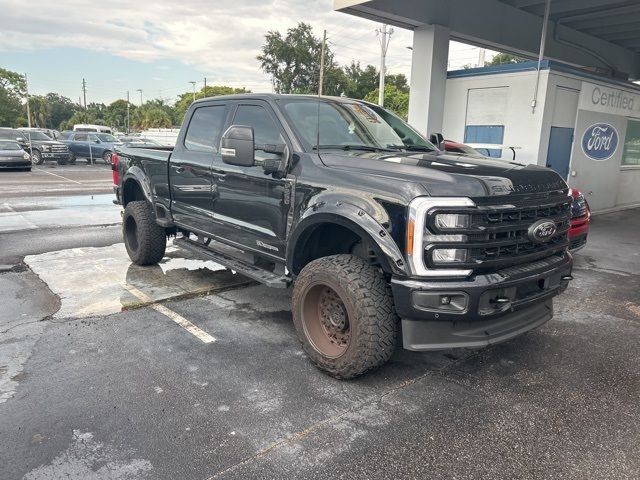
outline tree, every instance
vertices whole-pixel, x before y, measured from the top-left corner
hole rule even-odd
[[[22,100],[25,96],[26,92],[26,83],[23,76],[15,72],[0,68],[0,125],[6,125],[17,126],[19,122],[19,117],[23,116],[23,107]]]
[[[402,118],[406,120],[408,116],[409,97],[409,93],[401,91],[394,84],[385,84],[384,104],[385,108],[395,113]],[[370,92],[365,98],[365,100],[374,103],[378,102],[379,89],[377,88]]]
[[[261,69],[272,77],[275,91],[279,93],[295,93],[312,94],[318,92],[322,41],[314,36],[311,25],[301,22],[296,27],[288,29],[285,37],[279,31],[269,31],[265,37],[266,42],[257,58],[260,62]],[[327,45],[325,51],[324,93],[328,95],[338,95],[343,91],[345,81],[344,72],[335,64],[333,54]]]
[[[79,110],[80,106],[67,97],[52,92],[45,95],[45,98],[48,105],[48,110],[49,114],[48,125],[52,128],[60,129],[61,123],[71,118],[75,112]]]
[[[526,58],[524,58],[505,53],[499,53],[493,57],[490,62],[487,63],[486,66],[493,66],[505,64],[509,64],[520,63],[528,61]]]
[[[196,99],[226,95],[247,93],[251,93],[251,91],[244,88],[237,88],[226,86],[206,86],[206,92],[203,87],[200,91],[196,92]],[[188,108],[193,101],[193,92],[186,92],[180,95],[174,106],[174,124],[178,125],[181,123]]]
[[[117,128],[119,130],[125,130],[127,127],[126,123],[127,121],[127,101],[123,99],[117,99],[106,107],[105,118],[107,125]],[[129,116],[132,117],[135,113],[136,107],[132,104],[129,105]]]
[[[344,74],[346,79],[344,93],[347,97],[359,99],[363,99],[373,90],[377,88],[379,83],[378,70],[372,65],[367,65],[364,69],[361,67],[359,62],[352,61],[350,65],[343,67]]]

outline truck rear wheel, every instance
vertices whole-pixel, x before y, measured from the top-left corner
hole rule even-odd
[[[318,259],[308,264],[296,279],[292,299],[293,320],[299,338],[307,355],[320,369],[337,378],[346,379],[358,376],[387,362],[395,349],[398,335],[398,321],[394,308],[390,287],[379,270],[369,265],[361,258],[350,255],[336,255]]]
[[[145,201],[133,201],[128,203],[124,211],[123,218],[123,236],[126,249],[129,256],[133,263],[143,266],[156,264],[163,258],[166,247],[166,234],[165,229],[157,225],[151,206]]]

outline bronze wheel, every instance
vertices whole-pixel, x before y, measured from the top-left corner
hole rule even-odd
[[[296,278],[292,299],[293,320],[299,338],[306,353],[318,368],[337,378],[346,379],[355,377],[388,361],[397,343],[398,322],[389,285],[380,269],[353,255],[335,255],[314,260],[304,267]]]
[[[328,358],[336,358],[344,354],[348,347],[351,335],[349,313],[343,301],[332,287],[322,284],[318,284],[308,289],[303,299],[302,316],[302,322],[306,334],[315,349]]]

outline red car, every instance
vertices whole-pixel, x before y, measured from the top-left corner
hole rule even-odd
[[[575,251],[585,246],[587,241],[587,237],[591,214],[589,206],[583,194],[578,189],[570,189],[570,193],[573,198],[571,210],[571,227],[569,231],[570,249],[571,251]]]

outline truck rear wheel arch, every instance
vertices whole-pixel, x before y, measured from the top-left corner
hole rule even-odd
[[[137,180],[130,178],[124,182],[123,187],[123,205],[125,208],[129,202],[135,201],[148,200],[142,188]]]
[[[330,220],[312,222],[304,228],[299,228],[292,238],[292,245],[294,245],[287,262],[288,267],[296,276],[309,263],[319,258],[341,254],[353,254],[355,249],[360,252],[370,249],[375,255],[375,260],[386,274],[392,272],[387,259],[380,247],[365,230],[350,220],[335,216]]]

